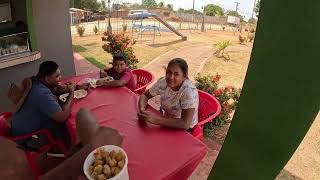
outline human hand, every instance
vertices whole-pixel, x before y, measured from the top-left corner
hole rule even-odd
[[[155,118],[155,116],[153,114],[149,112],[144,110],[140,110],[139,114],[138,112],[138,117],[140,121],[144,121],[147,122],[154,124],[158,124],[157,122],[157,118]]]
[[[91,142],[90,142],[94,149],[100,147],[104,145],[112,145],[121,146],[123,139],[122,137],[117,130],[107,127],[100,127],[94,136],[94,137],[91,138]]]
[[[102,79],[99,79],[98,81],[97,79],[96,86],[103,86],[104,85],[104,81],[105,83],[106,81]]]
[[[75,90],[75,86],[77,86],[73,83],[70,82],[66,83],[66,85],[67,89],[70,94],[73,94]]]
[[[139,114],[140,114],[147,109],[145,108],[139,104]]]
[[[80,85],[77,85],[77,90],[83,89],[87,90],[85,89],[89,89],[90,85],[90,83],[84,83]]]
[[[107,72],[103,71],[105,70],[100,70],[100,78],[104,78],[108,76]]]

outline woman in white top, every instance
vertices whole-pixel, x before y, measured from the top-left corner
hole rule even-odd
[[[192,81],[188,79],[188,66],[185,60],[179,58],[175,58],[169,62],[166,71],[166,76],[159,79],[150,89],[140,96],[139,103],[139,119],[150,123],[163,126],[189,130],[193,128],[197,124],[198,120],[198,111],[199,101],[198,92],[195,86]],[[162,96],[161,97],[161,109],[164,110],[164,117],[159,117],[154,115],[146,110],[148,100],[158,95]]]

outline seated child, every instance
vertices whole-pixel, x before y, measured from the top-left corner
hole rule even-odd
[[[100,78],[104,78],[108,76],[110,76],[115,80],[111,81],[101,79],[96,82],[97,86],[114,87],[120,87],[125,86],[131,90],[134,91],[136,87],[136,82],[132,72],[127,66],[127,61],[123,54],[122,53],[118,53],[114,55],[113,59],[112,68],[110,68],[100,72]]]

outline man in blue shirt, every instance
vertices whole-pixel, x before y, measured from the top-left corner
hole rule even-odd
[[[68,180],[79,179],[79,175],[83,174],[83,163],[90,152],[104,145],[112,145],[121,146],[123,139],[117,130],[106,127],[101,127],[97,122],[92,113],[86,109],[82,109],[77,113],[76,120],[76,127],[81,145],[76,148],[74,152],[69,152],[69,153],[62,163],[55,167],[51,167],[52,162],[47,159],[38,158],[38,164],[41,169],[45,168],[40,165],[49,165],[50,167],[44,169],[49,171],[42,172],[39,178],[33,176],[33,175],[25,155],[23,151],[15,146],[17,145],[6,138],[0,137],[0,145],[1,149],[0,154],[0,179],[7,180],[28,180],[32,179],[47,180]]]
[[[67,147],[70,143],[70,140],[67,129],[64,122],[69,118],[71,105],[74,95],[75,85],[70,83],[65,85],[65,90],[70,94],[64,104],[60,106],[53,92],[59,85],[61,74],[59,67],[55,62],[51,61],[46,61],[41,64],[37,75],[31,78],[32,80],[32,86],[28,94],[21,107],[13,116],[11,120],[11,132],[13,136],[24,135],[44,128],[48,129],[55,138],[62,140]]]

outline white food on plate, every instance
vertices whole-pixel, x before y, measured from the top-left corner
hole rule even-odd
[[[92,88],[96,88],[98,86],[96,84],[98,80],[107,81],[113,81],[114,79],[112,78],[114,77],[108,76],[104,78],[99,79],[89,78],[88,78],[87,82],[89,83]]]
[[[83,98],[87,96],[87,91],[83,89],[79,90],[74,91],[74,98],[79,99]],[[66,101],[69,95],[69,93],[65,93],[65,94],[60,95],[59,99],[63,102],[67,102]]]

